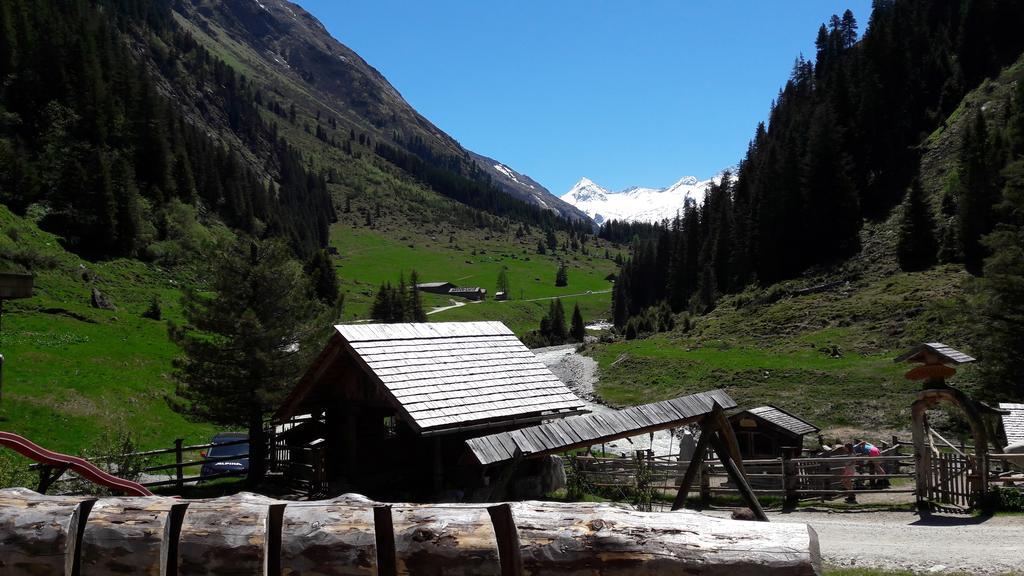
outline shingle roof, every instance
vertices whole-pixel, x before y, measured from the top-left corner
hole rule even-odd
[[[675,427],[711,412],[713,403],[717,401],[724,410],[736,407],[735,401],[722,390],[713,390],[669,400],[627,408],[619,411],[576,416],[531,427],[470,439],[465,442],[482,466],[513,459],[517,450],[525,456],[535,456],[566,451],[575,447],[593,445],[620,438],[633,436],[644,431],[651,431]]]
[[[1006,403],[1000,403],[999,408],[1010,411],[1010,414],[1001,416],[1007,439],[1007,445],[1010,445],[1024,442],[1024,404]]]
[[[976,359],[968,355],[942,343],[935,342],[931,343],[924,343],[916,346],[910,350],[896,357],[893,362],[916,361],[924,352],[929,352],[938,356],[947,363],[960,364],[974,362]]]
[[[358,358],[401,407],[417,429],[422,433],[460,427],[491,420],[510,420],[545,413],[579,411],[585,404],[575,395],[501,322],[453,322],[446,323],[337,325],[337,331]]]
[[[794,434],[801,435],[818,432],[819,428],[785,411],[771,405],[767,405],[743,411],[761,418],[781,428]]]
[[[432,282],[420,283],[416,284],[416,288],[438,288],[451,285],[451,283],[446,281],[440,282]]]

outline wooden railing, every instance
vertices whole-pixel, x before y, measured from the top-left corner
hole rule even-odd
[[[225,477],[240,476],[241,472],[225,472],[201,475],[201,468],[190,475],[186,473],[186,469],[210,463],[239,460],[247,458],[249,453],[224,457],[206,457],[204,451],[212,448],[248,444],[248,439],[227,442],[190,445],[184,445],[184,439],[176,439],[172,448],[159,449],[95,458],[87,458],[98,464],[106,464],[107,469],[112,461],[136,459],[144,462],[143,467],[132,470],[132,474],[152,474],[160,472],[173,471],[167,474],[169,478],[165,480],[152,480],[138,483],[148,488],[171,486],[182,488],[185,484]],[[29,467],[39,472],[40,479],[37,491],[44,493],[52,487],[68,481],[60,479],[65,470],[56,470],[51,466],[43,464],[34,464]],[[173,455],[174,463],[156,463],[149,466],[149,461],[162,459]],[[109,471],[116,475],[125,473],[115,468]],[[191,453],[199,453],[199,458],[191,457]]]
[[[890,454],[876,457],[856,456],[745,460],[743,464],[748,481],[756,494],[798,499],[865,493],[914,493],[913,487],[881,487],[882,483],[890,483],[894,479],[913,479],[913,456]],[[637,458],[612,458],[588,456],[575,456],[571,473],[585,475],[587,485],[600,489],[637,488]],[[645,456],[649,472],[644,479],[653,490],[675,491],[689,464],[667,456]],[[708,462],[702,465],[698,478],[701,496],[708,499],[716,494],[738,494],[739,490],[728,482],[724,466]],[[885,473],[871,473],[876,462],[885,468]],[[854,467],[853,476],[847,474],[850,464]],[[850,490],[844,484],[845,480],[850,482]]]

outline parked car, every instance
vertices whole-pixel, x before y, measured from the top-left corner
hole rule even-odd
[[[201,469],[200,476],[207,476],[227,474],[238,475],[246,475],[249,470],[249,447],[247,434],[238,432],[218,433],[211,440],[212,447],[200,454],[203,459],[216,459],[217,461],[204,463]]]

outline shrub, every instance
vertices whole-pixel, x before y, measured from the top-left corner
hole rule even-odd
[[[153,296],[153,297],[149,306],[142,314],[143,318],[159,321],[162,319],[162,310],[161,303],[158,296]]]

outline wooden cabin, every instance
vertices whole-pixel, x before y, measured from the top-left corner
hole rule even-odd
[[[821,429],[775,406],[768,405],[746,410],[733,415],[729,419],[737,439],[743,459],[770,459],[782,457],[799,457],[803,444],[803,437],[807,434],[816,433]]]
[[[339,325],[321,354],[294,388],[274,417],[280,423],[299,415],[312,414],[307,436],[322,436],[326,441],[326,468],[331,484],[381,498],[425,499],[450,491],[467,493],[485,482],[483,472],[464,448],[467,439],[583,412],[584,404],[501,322],[455,322],[445,323]],[[302,431],[290,430],[293,437],[301,437]]]
[[[425,292],[439,294],[448,294],[451,289],[456,288],[456,286],[450,282],[434,282],[420,283],[416,284],[416,289]]]
[[[455,288],[451,288],[448,293],[453,296],[456,296],[468,299],[474,301],[480,301],[486,299],[486,289],[478,287],[457,287]]]

